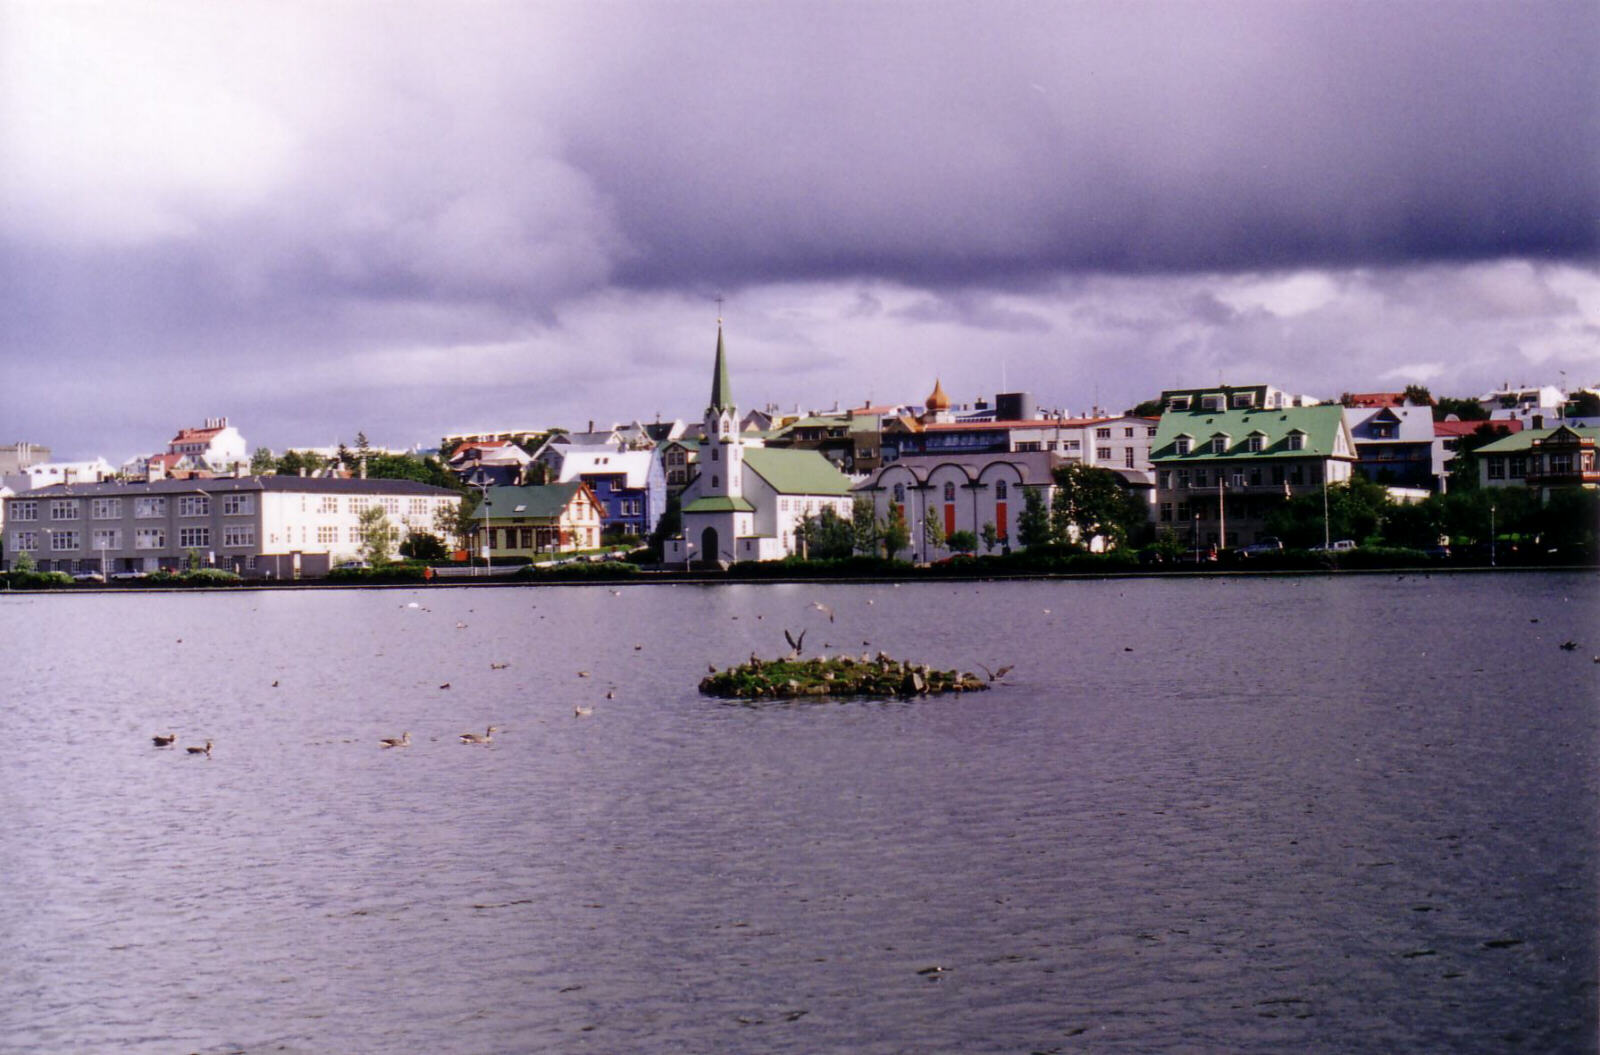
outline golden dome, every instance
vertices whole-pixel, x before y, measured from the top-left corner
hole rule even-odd
[[[945,411],[949,409],[950,403],[948,396],[944,393],[940,381],[936,378],[935,387],[925,401],[925,410],[930,411]]]

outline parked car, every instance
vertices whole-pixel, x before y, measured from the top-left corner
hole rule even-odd
[[[364,560],[349,560],[338,563],[335,567],[335,570],[363,570],[370,569],[370,563]]]
[[[1281,553],[1284,548],[1282,543],[1277,537],[1266,537],[1255,543],[1237,549],[1233,551],[1239,559],[1246,559],[1265,555]]]
[[[1312,552],[1343,552],[1357,549],[1357,544],[1352,540],[1346,539],[1332,541],[1330,544],[1316,546],[1312,547]]]
[[[81,571],[73,574],[72,579],[77,582],[105,582],[104,576],[98,571]]]
[[[128,570],[113,572],[110,578],[113,580],[135,580],[147,577],[147,573],[143,571]]]

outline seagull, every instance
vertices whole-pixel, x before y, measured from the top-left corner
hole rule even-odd
[[[831,623],[835,620],[834,613],[832,608],[817,601],[812,601],[809,607],[817,610],[827,615]]]
[[[1013,669],[1013,665],[1002,666],[998,670],[992,671],[985,665],[979,662],[978,666],[983,669],[991,682],[999,680],[1003,678]]]
[[[802,630],[798,639],[793,636],[788,629],[784,629],[784,635],[793,650],[794,654],[799,655],[803,650],[803,642],[806,632]]]
[[[186,747],[186,752],[191,755],[201,755],[210,756],[212,747],[212,741],[208,739],[203,747],[195,746],[190,746]]]
[[[410,738],[409,731],[405,731],[401,738],[385,738],[380,740],[381,746],[385,748],[406,747],[410,746]]]
[[[467,744],[491,744],[493,732],[497,731],[497,727],[491,725],[486,728],[486,732],[481,735],[473,733],[466,733],[460,734],[459,738],[460,742]]]
[[[161,747],[171,746],[176,741],[175,733],[170,733],[164,736],[158,735],[154,735],[152,739],[154,746]]]

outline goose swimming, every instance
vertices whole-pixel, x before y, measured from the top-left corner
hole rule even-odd
[[[492,734],[497,731],[497,727],[491,725],[486,728],[486,732],[481,735],[474,733],[466,733],[460,734],[459,739],[462,743],[469,744],[488,744],[492,742]]]
[[[170,733],[166,735],[154,735],[152,739],[154,746],[163,747],[170,746],[175,742],[176,738],[175,733]]]
[[[204,755],[209,758],[213,746],[212,741],[208,739],[203,747],[197,746],[186,746],[186,752],[191,755]]]
[[[405,731],[401,738],[385,738],[380,740],[380,745],[385,748],[408,747],[410,744],[410,738],[409,731]]]

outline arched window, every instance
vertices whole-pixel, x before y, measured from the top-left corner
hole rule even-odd
[[[943,497],[945,502],[951,502],[955,500],[955,486],[953,482],[946,482],[943,487]]]
[[[903,483],[896,483],[893,488],[893,500],[897,503],[903,503],[905,499],[905,488]]]
[[[1000,501],[1008,500],[1008,482],[1004,479],[996,480],[996,499]]]

